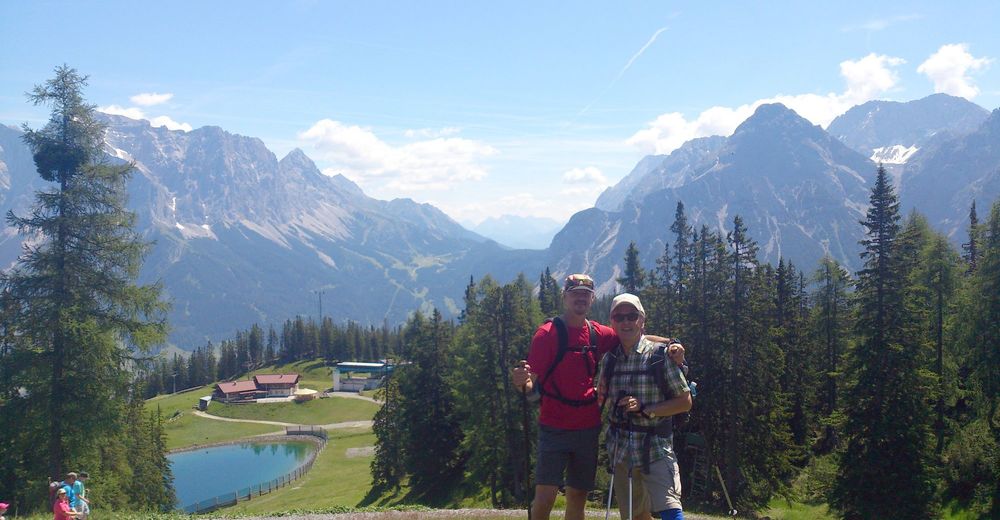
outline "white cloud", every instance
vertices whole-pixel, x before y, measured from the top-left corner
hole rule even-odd
[[[110,105],[105,107],[97,107],[97,111],[113,115],[118,115],[138,120],[146,118],[142,110],[136,107],[123,107],[116,105]]]
[[[557,211],[563,209],[557,204],[553,204],[551,200],[540,200],[536,194],[523,192],[458,204],[442,200],[432,200],[428,202],[440,208],[453,218],[462,222],[470,222],[477,225],[490,216],[511,215],[525,217],[532,217],[543,216],[552,218],[554,208],[561,218],[563,211]]]
[[[457,134],[462,130],[458,127],[445,127],[438,129],[429,128],[417,129],[409,129],[404,132],[405,137],[410,138],[422,138],[426,139],[451,136]]]
[[[369,129],[324,118],[307,130],[298,134],[298,139],[312,146],[320,158],[332,164],[327,170],[342,173],[361,182],[375,178],[385,179],[387,188],[402,190],[441,190],[451,188],[456,183],[484,178],[488,173],[481,160],[497,153],[495,148],[479,141],[459,138],[447,138],[441,137],[394,146],[383,141]]]
[[[716,135],[728,136],[762,104],[782,103],[813,123],[826,127],[836,117],[856,105],[874,99],[879,95],[896,87],[900,80],[894,68],[906,62],[902,59],[883,55],[870,54],[856,61],[845,61],[840,64],[840,71],[846,82],[844,93],[780,95],[736,107],[715,106],[704,111],[691,121],[679,112],[661,114],[645,128],[636,132],[626,142],[649,154],[667,154],[680,147],[683,143],[695,138]]]
[[[968,50],[968,44],[948,44],[941,47],[917,68],[917,72],[924,74],[933,82],[935,92],[964,97],[970,100],[977,96],[980,92],[979,88],[975,86],[969,73],[986,68],[993,61],[988,58],[975,58]]]
[[[144,106],[152,106],[164,103],[168,101],[173,97],[173,93],[158,94],[160,93],[141,93],[130,97],[131,102],[137,105]]]
[[[189,133],[193,128],[190,124],[177,122],[168,116],[158,116],[150,118],[145,114],[143,110],[137,107],[123,107],[116,105],[110,105],[108,106],[101,106],[97,107],[97,111],[109,114],[122,116],[138,120],[148,120],[153,127],[165,127],[171,130],[181,130]]]
[[[591,166],[581,168],[575,168],[563,173],[562,178],[563,182],[571,184],[596,184],[603,187],[608,185],[608,180],[598,168]]]
[[[165,127],[171,130],[181,130],[187,132],[192,131],[192,126],[187,123],[178,123],[168,116],[158,116],[149,120],[151,125],[154,127]]]

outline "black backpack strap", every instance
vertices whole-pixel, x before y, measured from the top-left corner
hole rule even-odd
[[[550,365],[539,385],[539,394],[543,397],[551,397],[565,404],[576,407],[586,406],[596,402],[596,397],[579,400],[564,398],[553,380],[552,392],[545,390],[546,385],[558,366],[562,362],[568,350],[579,351],[586,355],[588,375],[593,376],[596,370],[596,363],[594,359],[597,347],[593,344],[595,336],[593,324],[587,319],[589,346],[569,348],[568,328],[560,316],[550,319],[556,329],[558,337],[558,346],[556,356]]]
[[[551,319],[552,324],[556,328],[558,337],[558,344],[556,356],[548,369],[543,380],[542,384],[546,383],[552,375],[558,365],[563,359],[568,348],[568,330],[563,320],[558,316]]]

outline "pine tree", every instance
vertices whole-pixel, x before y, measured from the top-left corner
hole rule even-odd
[[[672,273],[672,283],[669,290],[671,298],[672,319],[668,329],[672,335],[684,337],[686,331],[681,327],[674,325],[688,323],[687,309],[689,305],[688,288],[693,261],[692,241],[692,229],[688,222],[684,209],[684,204],[678,200],[675,212],[675,219],[670,228],[675,236]],[[669,262],[666,249],[663,260],[665,265]],[[667,270],[665,269],[661,276],[665,275]]]
[[[1000,449],[1000,393],[1000,323],[1000,201],[993,203],[989,218],[983,230],[983,239],[979,266],[970,280],[970,295],[965,310],[969,324],[963,335],[962,342],[968,357],[965,362],[973,387],[978,390],[973,397],[978,420],[984,422],[993,442],[992,460],[982,461],[984,465],[992,466],[993,477],[991,503],[989,511],[995,518],[1000,512]]]
[[[961,245],[964,251],[963,258],[967,264],[967,273],[970,274],[975,272],[977,268],[979,260],[979,223],[976,208],[975,200],[973,200],[970,210],[969,219],[969,226],[967,231],[968,237],[968,242]]]
[[[858,276],[860,312],[857,325],[860,344],[851,351],[849,368],[854,382],[844,399],[846,418],[844,432],[846,443],[833,493],[833,504],[847,518],[924,518],[933,516],[934,487],[932,482],[929,417],[925,411],[930,389],[921,363],[926,352],[909,307],[913,303],[906,298],[906,280],[912,265],[917,236],[913,232],[901,238],[897,199],[884,168],[879,166],[867,216],[862,223],[866,230],[862,255],[864,266]]]
[[[131,164],[110,164],[103,155],[104,127],[96,120],[94,107],[85,102],[81,93],[87,81],[68,66],[57,67],[54,78],[35,88],[28,97],[34,104],[52,106],[51,119],[41,131],[25,127],[24,140],[32,150],[41,179],[55,184],[51,189],[37,193],[35,208],[25,217],[8,214],[8,222],[24,235],[42,239],[26,247],[16,266],[1,279],[16,313],[11,322],[30,350],[24,358],[25,388],[33,404],[45,410],[45,433],[34,437],[34,444],[47,452],[49,476],[61,476],[67,465],[93,455],[86,452],[117,428],[124,416],[120,403],[129,390],[130,376],[127,370],[136,350],[142,351],[165,338],[165,304],[159,300],[160,285],[139,286],[135,283],[147,245],[133,228],[136,216],[125,209]],[[76,432],[86,432],[87,442],[75,442]]]
[[[946,432],[945,416],[947,396],[956,394],[951,384],[955,380],[945,376],[945,348],[946,324],[952,320],[954,302],[958,281],[958,271],[961,260],[946,238],[940,234],[931,231],[925,220],[919,224],[925,228],[923,232],[928,235],[925,245],[919,253],[918,265],[910,282],[913,288],[914,303],[923,313],[926,319],[920,320],[926,325],[924,334],[933,340],[935,353],[933,367],[937,381],[934,431],[936,435],[935,453],[940,456],[944,449]]]
[[[638,249],[634,241],[630,243],[625,256],[625,264],[622,277],[616,279],[617,283],[621,286],[623,292],[625,292],[638,295],[643,287],[645,287],[645,271],[640,265]]]
[[[457,453],[462,435],[454,415],[454,399],[445,375],[449,373],[451,330],[438,311],[434,310],[429,321],[417,312],[405,328],[406,348],[404,355],[412,363],[401,368],[399,375],[400,414],[404,425],[403,433],[404,457],[402,463],[408,475],[411,488],[418,494],[430,499],[439,498],[456,475],[459,467]]]
[[[371,471],[374,489],[399,489],[405,473],[400,461],[404,460],[403,427],[401,420],[399,389],[398,379],[390,374],[386,379],[381,389],[383,404],[374,416],[373,429],[376,439],[374,456],[371,463]]]
[[[830,452],[838,443],[838,426],[840,422],[835,415],[839,408],[838,397],[841,378],[841,367],[842,359],[849,343],[849,331],[852,309],[849,291],[853,283],[848,272],[833,258],[826,256],[821,261],[820,266],[812,280],[818,285],[812,296],[814,303],[810,330],[821,346],[822,353],[818,365],[823,376],[823,388],[817,411],[823,416],[824,436],[819,447],[821,453]]]
[[[543,315],[548,316],[555,316],[560,312],[561,306],[561,293],[558,282],[552,276],[547,266],[544,273],[540,275],[538,300]]]

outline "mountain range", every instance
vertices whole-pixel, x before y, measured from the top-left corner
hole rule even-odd
[[[523,272],[532,281],[548,266],[557,277],[573,271],[593,274],[602,292],[614,292],[628,242],[636,241],[643,263],[650,267],[672,239],[669,229],[678,200],[683,202],[692,225],[728,231],[736,214],[742,216],[765,262],[784,257],[809,272],[825,254],[856,270],[868,195],[879,161],[889,168],[900,191],[904,212],[916,207],[937,227],[961,242],[970,204],[974,198],[983,209],[1000,195],[1000,111],[991,112],[963,99],[940,94],[905,103],[874,101],[853,108],[822,129],[782,105],[763,105],[730,136],[693,139],[668,155],[645,156],[625,178],[602,194],[594,207],[575,214],[544,249],[537,237],[502,244],[484,237],[512,224],[528,230],[526,221],[485,222],[480,234],[465,228],[434,207],[407,199],[375,200],[344,176],[325,176],[300,149],[278,159],[259,139],[231,134],[216,126],[186,132],[174,131],[118,116],[108,116],[107,151],[113,159],[135,162],[129,204],[145,237],[155,242],[140,277],[145,281],[161,279],[172,303],[170,343],[188,349],[225,338],[255,322],[278,324],[297,315],[324,315],[376,325],[401,323],[414,309],[438,308],[447,316],[459,315],[465,285],[488,274],[504,282]],[[0,126],[0,209],[23,214],[31,204],[34,191],[43,187],[18,129]],[[0,231],[0,265],[11,266],[20,251],[21,237],[9,226]]]

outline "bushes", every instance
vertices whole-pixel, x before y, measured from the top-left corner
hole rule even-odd
[[[1000,447],[996,444],[984,419],[971,423],[958,432],[943,454],[945,495],[957,498],[960,502],[968,504],[969,509],[984,514],[989,511],[1000,475]]]

